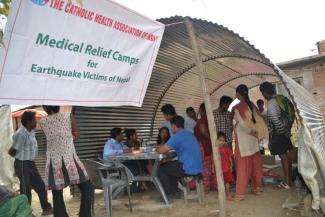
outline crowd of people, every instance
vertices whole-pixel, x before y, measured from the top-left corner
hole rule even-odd
[[[229,111],[233,99],[228,96],[222,96],[219,103],[219,107],[213,111],[218,141],[211,142],[205,105],[201,104],[197,113],[193,107],[188,107],[185,114],[177,114],[174,105],[166,104],[161,107],[161,111],[165,120],[161,125],[158,136],[156,151],[163,154],[173,149],[177,154],[176,158],[165,160],[161,162],[158,172],[159,179],[169,200],[182,197],[177,188],[177,182],[184,177],[202,175],[205,192],[217,189],[217,183],[212,145],[216,145],[221,157],[221,164],[227,197],[231,201],[240,201],[244,199],[249,185],[251,186],[251,193],[257,195],[262,194],[262,166],[261,155],[265,151],[259,144],[264,140],[268,140],[271,154],[280,156],[284,170],[285,180],[279,185],[284,188],[289,188],[292,184],[290,170],[290,163],[287,157],[287,153],[292,147],[289,133],[292,125],[292,120],[288,120],[288,115],[282,111],[281,106],[286,98],[276,94],[273,84],[266,82],[260,85],[260,92],[268,102],[268,109],[264,109],[264,102],[261,98],[255,104],[250,100],[248,87],[240,84],[236,89],[236,97],[240,102]],[[103,159],[109,160],[109,154],[118,154],[130,151],[130,147],[138,147],[139,141],[135,130],[126,129],[127,143],[135,144],[127,146],[122,143],[123,138],[117,139],[112,136],[105,145]],[[150,172],[150,161],[140,165],[136,165],[129,160],[123,163],[135,174],[139,174],[139,170]],[[231,195],[230,188],[231,183],[235,185],[235,194]],[[117,128],[121,136],[122,136],[122,128]],[[111,132],[114,136],[115,127]],[[134,136],[132,140],[129,132]]]
[[[178,115],[173,105],[169,104],[162,106],[161,111],[166,121],[161,126],[169,130],[171,137],[165,144],[156,150],[160,153],[164,153],[173,149],[177,152],[178,159],[161,165],[158,174],[164,188],[169,198],[178,197],[176,180],[186,176],[202,174],[205,192],[212,190],[216,190],[217,182],[214,166],[214,158],[212,150],[212,145],[216,145],[219,151],[221,158],[221,164],[226,192],[228,200],[236,202],[241,201],[245,198],[248,186],[250,186],[252,194],[257,195],[262,194],[262,163],[261,156],[264,152],[264,148],[259,146],[262,141],[268,141],[269,147],[272,155],[277,155],[281,158],[284,174],[284,180],[277,187],[288,189],[292,185],[291,164],[287,156],[289,150],[293,147],[290,138],[291,129],[294,119],[292,114],[293,106],[287,98],[281,95],[276,95],[275,86],[269,82],[265,82],[259,86],[261,92],[267,102],[267,109],[264,109],[264,101],[261,99],[257,101],[256,105],[249,99],[249,88],[245,85],[239,85],[236,89],[236,97],[240,102],[229,111],[229,107],[233,100],[230,96],[222,96],[220,99],[219,107],[213,111],[218,141],[213,142],[210,137],[207,116],[204,102],[201,104],[198,110],[198,116],[192,107],[186,108],[186,115]],[[230,183],[235,185],[235,195],[231,194],[230,189]],[[198,146],[200,155],[199,157],[195,147]],[[235,141],[233,146],[233,135]]]
[[[249,185],[251,186],[251,193],[258,195],[262,194],[262,164],[259,144],[262,140],[269,139],[269,147],[272,155],[277,155],[281,158],[285,179],[280,185],[284,188],[289,188],[292,184],[291,165],[287,155],[292,146],[290,138],[294,115],[291,111],[286,111],[285,107],[290,107],[290,101],[285,97],[276,94],[273,84],[266,82],[260,85],[260,90],[267,102],[267,109],[264,109],[264,100],[258,100],[256,107],[249,97],[249,91],[246,85],[239,85],[236,89],[236,96],[239,101],[229,112],[229,107],[233,101],[230,96],[221,96],[218,109],[217,107],[213,112],[217,136],[217,141],[211,141],[205,103],[200,104],[197,115],[192,107],[186,108],[186,114],[177,114],[173,105],[167,104],[162,106],[161,111],[165,119],[160,128],[157,138],[156,151],[161,154],[173,150],[177,153],[177,158],[167,159],[161,162],[158,172],[158,177],[164,189],[169,201],[182,196],[177,187],[179,180],[185,177],[202,175],[205,192],[217,189],[217,182],[214,165],[213,145],[215,145],[221,156],[221,164],[227,197],[231,201],[240,201],[244,199]],[[49,115],[41,120],[40,125],[46,136],[47,144],[47,155],[45,183],[41,178],[35,163],[38,152],[37,142],[35,137],[36,117],[34,112],[26,111],[21,118],[22,126],[15,133],[13,137],[13,143],[8,153],[15,158],[14,169],[20,181],[20,195],[9,191],[4,186],[0,186],[0,208],[1,212],[23,213],[18,216],[31,216],[31,208],[32,188],[37,193],[44,215],[52,214],[56,217],[63,217],[68,216],[63,197],[63,188],[72,185],[77,185],[81,193],[79,217],[91,217],[91,201],[92,189],[86,169],[76,153],[74,142],[80,135],[77,125],[72,113],[66,112],[60,112],[60,106],[43,106],[44,111]],[[110,137],[104,146],[103,155],[103,161],[109,161],[109,156],[128,153],[133,149],[139,149],[142,144],[135,129],[125,129],[126,139],[125,141],[122,128],[112,128]],[[152,161],[133,162],[124,160],[123,164],[135,175],[145,172],[151,173]],[[53,199],[53,209],[47,198],[47,190],[51,190]],[[235,184],[235,195],[230,192],[230,184]],[[233,134],[235,142],[233,146]],[[134,186],[135,190],[140,186]]]

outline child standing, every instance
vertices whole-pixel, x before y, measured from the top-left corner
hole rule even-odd
[[[221,160],[221,165],[223,173],[224,182],[226,191],[227,199],[231,199],[230,188],[230,183],[234,181],[234,178],[232,172],[233,165],[232,164],[232,158],[233,154],[229,147],[226,146],[226,137],[225,133],[221,132],[218,132],[217,136],[218,140],[219,149]]]

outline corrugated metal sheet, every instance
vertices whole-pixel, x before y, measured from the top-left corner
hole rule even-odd
[[[166,25],[166,28],[145,98],[142,108],[130,107],[101,108],[76,107],[76,116],[79,127],[81,131],[81,138],[76,144],[77,151],[81,158],[95,158],[102,153],[102,149],[109,135],[109,131],[112,127],[131,128],[137,129],[139,136],[145,140],[155,140],[158,128],[163,120],[160,110],[161,106],[166,103],[172,103],[179,113],[184,113],[187,106],[191,105],[197,108],[202,99],[202,95],[198,77],[192,55],[192,51],[189,40],[183,17],[170,17],[158,20]],[[192,19],[194,25],[202,53],[202,57],[208,73],[208,80],[211,90],[223,84],[223,92],[234,96],[234,89],[238,83],[235,81],[224,84],[224,81],[229,81],[236,76],[253,72],[275,73],[269,66],[269,61],[256,49],[246,41],[235,33],[220,25],[201,20]],[[240,80],[251,86],[257,82],[261,82],[261,78],[254,75]],[[212,94],[212,98],[215,105],[219,98],[219,94]],[[175,22],[180,24],[173,25]]]
[[[39,171],[40,175],[44,178],[45,174],[46,158],[46,139],[45,135],[42,130],[37,129],[35,130],[36,136],[36,137],[38,144],[38,156],[36,160],[36,165]]]
[[[324,193],[325,187],[325,135],[324,118],[318,103],[309,92],[283,72],[281,69],[275,66],[276,69],[294,101],[296,107],[301,120],[301,126],[299,134],[298,165],[298,169],[312,193],[313,196],[312,209],[320,209],[320,194]]]

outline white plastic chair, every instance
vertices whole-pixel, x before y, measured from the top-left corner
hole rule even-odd
[[[108,217],[112,217],[112,199],[115,197],[126,187],[128,195],[130,212],[132,212],[132,206],[131,199],[130,186],[132,183],[132,174],[130,175],[128,171],[122,166],[118,164],[112,164],[108,166],[102,163],[91,160],[82,160],[85,166],[91,182],[93,186],[92,203],[92,215],[94,215],[94,193],[95,189],[103,189],[104,193],[106,211]],[[103,172],[107,171],[107,177],[104,177]]]

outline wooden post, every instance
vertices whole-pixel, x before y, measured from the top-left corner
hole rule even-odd
[[[225,190],[222,170],[220,157],[219,150],[217,146],[217,137],[216,128],[215,124],[211,105],[210,98],[209,88],[205,80],[207,76],[206,72],[204,68],[201,60],[199,48],[197,43],[194,29],[192,23],[189,18],[185,18],[186,27],[188,32],[192,47],[193,51],[193,55],[195,59],[196,65],[200,79],[201,84],[203,93],[206,110],[207,114],[209,129],[212,145],[215,170],[217,176],[218,184],[218,192],[219,206],[220,212],[219,217],[226,217],[226,203]]]

